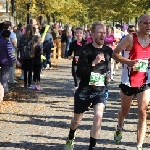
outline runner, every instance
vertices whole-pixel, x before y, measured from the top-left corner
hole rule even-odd
[[[84,112],[88,110],[88,108],[92,102],[94,108],[94,112],[93,125],[90,134],[90,142],[89,149],[87,150],[94,150],[96,145],[96,142],[99,136],[101,125],[103,114],[107,100],[106,99],[105,90],[107,77],[107,72],[110,71],[111,58],[112,54],[112,49],[109,47],[104,45],[104,39],[106,35],[106,29],[104,25],[100,22],[94,22],[91,29],[93,36],[93,43],[87,45],[83,47],[79,58],[77,70],[77,76],[81,78],[80,85],[79,83],[79,88],[76,90],[74,98],[74,116],[71,122],[70,130],[67,142],[65,146],[65,150],[73,150],[73,142],[75,138],[75,132],[79,124],[79,123],[83,116]]]
[[[76,74],[78,59],[79,59],[79,55],[82,47],[86,45],[87,45],[87,41],[85,40],[83,40],[83,30],[80,28],[76,28],[76,36],[77,40],[76,40],[70,44],[69,50],[68,53],[68,57],[69,55],[68,59],[71,60],[73,59],[72,64],[72,75],[74,79],[74,91],[78,88],[80,80],[79,77],[78,78]],[[74,53],[74,56],[71,55]]]
[[[127,115],[129,111],[132,98],[133,94],[137,94],[138,110],[138,116],[139,122],[138,120],[137,135],[137,150],[142,150],[142,146],[144,139],[146,131],[146,111],[149,103],[150,91],[150,71],[148,67],[148,63],[150,59],[150,39],[149,35],[150,31],[150,15],[146,14],[144,14],[139,18],[138,23],[139,30],[136,33],[128,34],[121,42],[116,48],[114,51],[113,58],[118,61],[125,64],[122,72],[121,85],[120,83],[121,93],[120,91],[121,97],[121,110],[119,111],[118,118],[118,124],[117,129],[114,136],[114,139],[116,143],[120,143],[122,138],[122,133],[124,122],[124,120]],[[130,51],[128,58],[126,58],[118,54],[125,49],[129,51]]]

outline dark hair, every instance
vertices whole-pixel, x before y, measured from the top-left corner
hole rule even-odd
[[[135,28],[135,26],[133,25],[129,25],[128,28],[129,30],[131,28]]]
[[[6,30],[13,25],[12,24],[10,21],[4,21],[3,25],[3,29],[7,29]]]
[[[29,37],[34,35],[33,26],[29,24],[26,26],[25,33],[25,37]]]
[[[9,30],[4,29],[1,34],[2,36],[2,37],[6,38],[10,38],[9,37],[11,33]]]
[[[36,28],[34,26],[33,29],[34,35],[36,31]]]
[[[19,31],[20,29],[21,31],[22,25],[20,22],[17,27],[18,27]]]

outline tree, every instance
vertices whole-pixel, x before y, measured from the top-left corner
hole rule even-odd
[[[120,20],[128,22],[130,20],[131,20],[137,16],[141,16],[141,12],[144,13],[144,11],[148,11],[150,7],[150,1],[148,0],[141,0],[143,1],[137,0],[112,0],[114,1],[106,0],[55,0],[43,0],[39,2],[38,0],[32,0],[32,6],[30,10],[30,13],[31,11],[33,17],[35,17],[42,14],[41,9],[42,3],[44,7],[43,15],[44,14],[50,14],[51,17],[55,17],[57,21],[61,20],[64,23],[70,23],[74,25],[85,24],[90,24],[95,20],[107,20],[114,21],[112,20],[120,21]],[[17,0],[17,8],[18,16],[20,16],[21,12],[26,12],[26,4],[30,1],[28,0]],[[24,18],[24,14],[22,18],[23,20]]]

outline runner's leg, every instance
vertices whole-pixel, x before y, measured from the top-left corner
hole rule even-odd
[[[96,139],[99,137],[100,132],[101,128],[101,124],[104,110],[105,109],[105,105],[103,103],[99,103],[95,105],[94,108],[94,113],[93,124],[90,134],[90,136]]]
[[[143,142],[145,137],[146,131],[146,113],[150,99],[150,89],[146,90],[143,92],[137,94],[138,108],[138,117],[139,121],[138,119],[137,135],[137,145],[138,147],[142,147]]]
[[[126,95],[121,91],[120,90],[121,100],[121,110],[119,110],[118,115],[118,125],[119,127],[123,127],[125,117],[128,115],[130,109],[130,105],[132,100],[132,96],[128,96]]]

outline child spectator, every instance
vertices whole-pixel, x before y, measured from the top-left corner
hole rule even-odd
[[[33,40],[33,44],[31,54],[33,58],[32,65],[33,63],[33,79],[34,83],[32,87],[34,90],[41,91],[43,90],[40,85],[40,81],[41,65],[41,56],[43,52],[43,50],[42,46],[40,42],[40,37],[36,36],[35,36]]]

